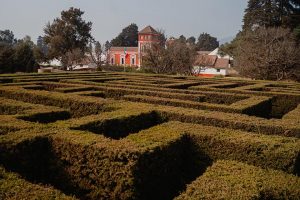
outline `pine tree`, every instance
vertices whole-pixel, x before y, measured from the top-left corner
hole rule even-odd
[[[133,23],[123,29],[121,33],[115,38],[111,41],[111,45],[114,46],[132,47],[137,47],[138,45],[138,27],[137,25]]]
[[[300,21],[300,0],[249,0],[247,9],[245,10],[244,23],[243,29],[246,30],[252,29],[255,27],[263,26],[266,27],[277,27],[282,26],[282,27],[294,29],[298,25]]]
[[[202,51],[212,51],[217,48],[219,47],[219,41],[218,43],[217,38],[211,36],[211,35],[207,33],[203,33],[199,36],[198,41],[196,45],[197,50]]]

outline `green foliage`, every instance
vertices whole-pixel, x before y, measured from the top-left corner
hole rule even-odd
[[[85,73],[73,72],[74,73],[28,74],[10,74],[0,75],[0,164],[24,178],[8,178],[12,173],[0,170],[0,199],[20,198],[63,199],[69,197],[63,194],[74,195],[80,199],[175,199],[202,199],[245,199],[249,198],[270,199],[297,199],[299,195],[299,178],[300,168],[299,157],[300,149],[299,96],[300,85],[292,82],[257,81],[240,79],[207,79],[187,76],[114,72]],[[144,103],[132,102],[131,99],[141,99]],[[270,112],[277,119],[268,119]],[[45,185],[32,184],[41,183]]]
[[[240,43],[242,40],[243,39],[242,36],[243,33],[241,32],[239,32],[236,36],[231,42],[227,43],[221,45],[219,49],[219,53],[222,55],[226,55],[226,54],[231,56],[235,59],[239,52]]]
[[[138,26],[135,24],[133,23],[128,26],[124,28],[120,34],[110,42],[111,46],[131,47],[135,47],[138,46]]]
[[[35,72],[37,67],[36,59],[34,55],[34,49],[35,47],[29,36],[26,36],[25,38],[15,43],[4,42],[0,43],[0,73],[5,73],[26,72]],[[13,40],[12,38],[8,40]]]
[[[15,43],[16,42],[16,38],[15,40],[13,32],[9,30],[6,30],[2,31],[1,29],[0,34],[0,45],[4,44],[3,43],[11,45]]]
[[[299,24],[300,2],[296,0],[274,0],[276,1],[268,0],[249,0],[247,9],[245,10],[244,23],[243,30],[248,30],[254,28],[255,26],[268,27],[279,27],[279,26],[292,29]]]
[[[42,200],[56,199],[65,200],[75,200],[76,198],[62,194],[61,192],[51,187],[31,183],[25,180],[18,175],[14,173],[6,171],[1,165],[0,168],[0,198],[4,200],[9,199],[24,199],[26,196],[26,199],[31,200],[39,199]]]
[[[77,49],[84,53],[88,44],[93,38],[91,35],[91,28],[92,24],[91,22],[87,22],[82,19],[84,12],[79,9],[71,7],[69,10],[61,12],[61,17],[54,20],[52,24],[48,23],[44,29],[45,35],[43,36],[44,42],[48,45],[49,49],[48,55],[50,59],[54,58],[61,59],[64,64],[68,66],[68,58],[67,53],[71,53]]]
[[[193,36],[190,37],[186,40],[188,44],[189,43],[191,45],[195,45],[196,43],[196,38]]]
[[[248,132],[238,131],[232,131],[231,129],[197,125],[174,122],[172,125],[176,130],[184,132],[188,134],[196,151],[203,153],[214,161],[223,159],[226,160],[234,160],[257,166],[266,169],[270,168],[287,172],[292,174],[299,175],[300,173],[300,162],[298,159],[300,147],[299,149],[300,142],[295,138],[289,138],[282,136],[268,136],[261,134],[252,134]]]
[[[219,47],[219,41],[218,43],[217,38],[211,36],[210,34],[206,33],[202,33],[198,38],[198,43],[197,41],[196,47],[198,51],[212,51]]]
[[[223,160],[217,162],[206,171],[203,176],[202,176],[190,184],[187,188],[186,192],[182,193],[176,200],[203,199],[213,200],[218,199],[288,199],[295,200],[299,198],[300,194],[300,181],[299,177],[285,174],[279,171],[271,170],[265,170],[238,162],[232,161],[221,161]]]
[[[107,119],[103,119],[100,121],[95,121],[91,123],[86,124],[74,129],[83,130],[87,130],[94,133],[98,134],[102,134],[107,137],[115,139],[120,139],[125,137],[129,135],[130,134],[136,133],[144,129],[146,129],[159,124],[163,122],[163,121],[157,113],[153,112],[148,112],[146,113],[139,113],[139,115],[123,116],[121,118]]]

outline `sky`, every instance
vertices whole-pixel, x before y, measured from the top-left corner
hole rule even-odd
[[[202,32],[206,32],[222,41],[235,36],[241,28],[244,11],[247,5],[247,0],[126,0],[30,0],[0,0],[0,30],[10,29],[18,39],[22,38],[26,35],[30,36],[35,43],[37,37],[44,34],[43,29],[46,23],[52,22],[54,18],[59,17],[62,10],[67,10],[71,7],[79,8],[85,12],[82,19],[93,22],[92,33],[95,39],[101,42],[109,41],[118,35],[122,29],[132,23],[136,23],[140,30],[149,24],[154,28],[164,29],[167,37],[176,37],[183,35],[187,37],[194,36],[197,38]]]

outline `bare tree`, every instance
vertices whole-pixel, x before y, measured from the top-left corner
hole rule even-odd
[[[96,41],[98,42],[90,43],[88,50],[89,58],[90,62],[95,63],[98,69],[98,70],[102,71],[102,56],[105,50],[105,47],[100,44],[100,42]]]
[[[81,64],[82,62],[85,58],[84,52],[80,49],[78,48],[70,50],[66,53],[62,60],[63,65],[69,67],[70,70],[73,70],[73,67],[78,64]]]
[[[300,49],[295,40],[293,33],[290,32],[290,30],[282,28],[258,28],[258,29],[244,33],[242,38],[239,44],[236,58],[237,64],[237,68],[241,75],[252,78],[257,79],[277,80],[288,79],[292,78],[295,76],[299,76],[300,62]]]
[[[189,47],[186,43],[183,43],[177,40],[170,44],[166,48],[159,45],[154,45],[152,48],[148,49],[146,54],[143,60],[143,68],[150,69],[156,73],[180,74],[191,74],[193,70],[193,65],[196,53],[194,49]]]

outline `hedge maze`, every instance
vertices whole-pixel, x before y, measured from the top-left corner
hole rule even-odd
[[[203,79],[191,77],[127,73],[98,72],[94,73],[27,74],[0,76],[0,199],[114,199],[118,200],[137,199],[145,200],[192,199],[300,199],[300,84],[284,82],[280,83],[275,82],[220,79]]]

